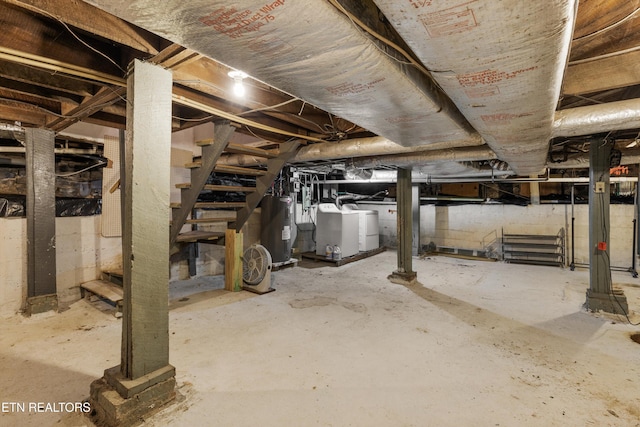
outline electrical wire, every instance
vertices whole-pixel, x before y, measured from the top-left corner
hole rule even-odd
[[[75,175],[97,167],[102,166],[107,164],[107,162],[99,162],[97,163],[89,166],[83,169],[77,171],[66,173],[56,173],[55,176],[60,177],[66,177]]]
[[[297,101],[301,100],[300,99],[296,97],[295,97],[291,99],[277,104],[254,109],[242,112],[237,114],[238,116],[242,116],[248,114],[252,114],[250,113],[265,111],[277,108],[288,104]]]
[[[53,19],[57,21],[65,27],[73,37],[77,39],[81,43],[91,50],[98,54],[102,56],[106,59],[113,64],[125,74],[126,74],[126,70],[125,70],[117,63],[107,55],[90,45],[79,37],[66,23],[59,18],[47,11],[42,9],[35,6],[29,6],[32,8],[42,14],[48,16]]]
[[[392,59],[402,64],[415,66],[419,70],[426,75],[430,76],[429,70],[416,60],[407,52],[401,47],[372,29],[362,22],[354,15],[349,12],[336,0],[328,0],[332,5],[345,14],[355,27],[366,32],[386,45],[392,48],[405,57],[407,61],[403,61],[391,55],[387,52],[381,49],[378,45],[374,43],[374,46],[383,53]]]
[[[583,36],[573,39],[573,43],[574,42],[585,39],[585,38],[589,38],[607,31],[616,27],[620,25],[633,17],[637,13],[640,11],[640,8],[636,8],[635,10],[620,20],[601,29]]]
[[[600,60],[614,57],[626,54],[640,50],[640,46],[635,46],[635,47],[600,55],[572,61],[568,62],[568,66],[592,62]],[[579,96],[574,94],[570,96],[574,96],[579,97]]]
[[[213,114],[202,118],[185,118],[173,115],[172,114],[172,118],[183,121],[190,122],[197,122],[201,121],[210,120],[214,118]]]
[[[515,196],[526,200],[528,199],[527,197],[516,194],[502,189],[498,187],[497,190],[500,192]],[[489,187],[489,185],[484,183],[481,183],[479,184],[485,187]],[[495,189],[495,187],[493,187],[491,188]]]

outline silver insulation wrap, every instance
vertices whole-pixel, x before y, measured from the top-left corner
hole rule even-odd
[[[544,167],[557,102],[570,44],[577,2],[562,0],[523,1],[519,0],[430,0],[426,1],[406,0],[374,0],[381,10],[469,121],[501,159],[507,161],[517,173],[525,175],[538,173]]]
[[[240,0],[232,2],[221,0],[89,0],[92,4],[112,14],[236,69],[361,126],[402,146],[416,146],[437,142],[470,139],[477,135],[447,97],[427,78],[388,55],[345,16],[325,0],[294,1],[290,0]]]
[[[556,112],[553,127],[553,136],[563,136],[565,137],[586,135],[607,132],[615,130],[633,129],[640,128],[640,99],[632,99],[628,100],[562,110]]]

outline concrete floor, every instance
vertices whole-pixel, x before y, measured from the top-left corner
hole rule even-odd
[[[222,290],[222,278],[204,278],[172,283],[170,320],[171,363],[176,367],[180,401],[145,421],[148,426],[490,426],[640,426],[640,346],[630,338],[640,327],[629,326],[624,318],[585,313],[583,306],[589,271],[474,261],[441,257],[413,260],[421,285],[407,287],[391,283],[386,278],[396,264],[396,253],[391,251],[338,268],[312,262],[274,273],[276,292],[261,296],[245,292],[232,293]],[[79,300],[63,313],[4,319],[0,340],[2,402],[81,402],[88,394],[90,382],[101,376],[104,369],[119,364],[121,323],[99,304]],[[68,413],[0,413],[0,426],[89,425],[84,417]],[[613,273],[613,282],[623,288],[631,308],[640,311],[640,281],[625,273]]]

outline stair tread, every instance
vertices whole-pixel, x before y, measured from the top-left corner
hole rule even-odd
[[[216,240],[222,237],[226,234],[223,232],[217,232],[207,231],[195,230],[187,232],[178,234],[176,242],[186,243],[184,242],[196,242],[200,240]]]
[[[247,168],[243,167],[226,165],[216,165],[214,168],[214,172],[225,173],[242,175],[257,176],[261,176],[266,174],[267,172],[264,170]],[[202,166],[202,162],[198,160],[185,164],[185,168],[193,169],[198,168]]]
[[[82,283],[80,286],[84,289],[109,300],[116,303],[123,300],[123,288],[111,282],[103,280],[96,280],[88,282]]]
[[[193,207],[196,208],[241,208],[245,206],[245,202],[196,202]],[[170,204],[170,208],[176,209],[180,209],[182,204],[178,202],[174,202]]]
[[[214,143],[214,139],[213,138],[209,138],[207,139],[199,140],[194,143],[198,146],[206,146],[211,145]]]
[[[108,275],[117,276],[123,277],[123,270],[121,269],[114,269],[110,270],[103,270],[103,273]]]
[[[236,154],[243,154],[266,158],[275,158],[279,156],[276,152],[270,151],[260,148],[246,145],[236,144],[231,143],[226,147],[225,152]]]
[[[218,191],[223,192],[231,191],[232,192],[252,192],[256,190],[256,187],[243,186],[225,185],[209,184],[204,185],[204,190]],[[180,183],[176,184],[176,188],[187,189],[191,188],[191,183]]]
[[[223,165],[217,165],[214,167],[214,171],[223,173],[227,173],[245,175],[258,176],[265,175],[267,172],[264,170],[247,168],[235,166]]]
[[[193,206],[196,208],[242,208],[247,204],[244,202],[198,202]]]
[[[233,216],[224,216],[226,217],[211,218],[207,218],[187,219],[186,222],[188,224],[202,224],[211,223],[228,222],[235,221],[237,217]]]

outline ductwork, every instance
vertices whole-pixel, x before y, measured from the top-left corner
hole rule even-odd
[[[562,110],[556,112],[553,127],[553,137],[563,136],[566,137],[575,136],[588,135],[618,130],[635,129],[640,128],[640,99],[633,99],[628,100]]]
[[[549,163],[547,167],[554,169],[568,169],[589,168],[590,161],[588,152],[583,154],[578,155],[564,161]],[[633,148],[622,151],[622,155],[620,163],[622,165],[632,165],[640,163],[640,148]]]
[[[542,170],[545,164],[556,104],[560,93],[562,79],[570,44],[577,4],[576,0],[519,1],[474,0],[454,3],[448,0],[411,1],[373,0],[427,68],[432,71],[434,78],[501,160],[506,161],[520,175],[536,174]]]
[[[511,171],[503,171],[481,170],[471,167],[459,162],[446,162],[412,168],[412,180],[415,182],[439,182],[444,179],[453,180],[466,180],[485,179],[498,179],[507,177],[513,174]],[[376,182],[395,182],[397,179],[397,171],[393,170],[383,170],[377,169],[373,170],[365,177],[361,177],[356,173],[350,173],[348,168],[344,177],[349,180]]]
[[[418,153],[424,151],[433,151],[445,149],[482,146],[484,144],[479,137],[460,141],[438,142],[426,145],[413,147],[403,147],[383,137],[373,137],[331,142],[311,144],[301,147],[289,163],[299,163],[315,161],[372,156],[382,156],[400,154]],[[266,159],[261,157],[245,155],[232,155],[223,155],[218,161],[218,164],[243,166],[256,166],[266,164]]]
[[[453,141],[467,139],[477,135],[455,106],[433,81],[401,61],[395,60],[390,52],[366,35],[326,0],[285,1],[241,0],[231,2],[224,0],[89,0],[88,2],[108,12],[229,66],[243,71],[255,78],[289,93],[404,146],[417,146],[439,141]]]
[[[431,151],[425,151],[417,153],[392,155],[387,156],[367,157],[353,159],[352,166],[359,168],[374,168],[382,166],[392,166],[404,167],[421,166],[426,164],[442,162],[455,162],[479,160],[487,160],[496,159],[496,154],[488,147],[484,146],[476,147]]]

